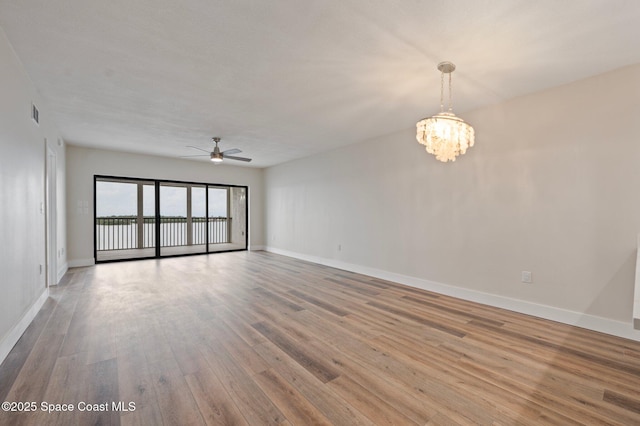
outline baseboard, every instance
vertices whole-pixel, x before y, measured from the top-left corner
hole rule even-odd
[[[267,246],[266,251],[356,273],[370,276],[466,300],[509,310],[591,330],[633,340],[640,341],[640,330],[635,330],[631,321],[628,323],[545,305],[535,303],[453,286],[437,282],[404,275],[346,262],[298,253]]]
[[[46,301],[49,295],[49,289],[46,287],[40,296],[32,305],[13,328],[7,333],[0,343],[0,365],[4,360],[18,341],[24,332],[38,313]]]
[[[265,246],[261,245],[252,245],[249,247],[249,251],[263,251],[265,250]]]
[[[58,284],[62,279],[65,274],[68,270],[69,266],[67,262],[65,262],[58,270],[57,275],[57,279],[56,284]]]
[[[95,259],[91,258],[87,258],[89,259],[73,259],[68,261],[68,267],[72,268],[75,267],[82,267],[91,266],[95,265]]]
[[[637,237],[637,242],[636,263],[634,290],[633,318],[633,325],[634,329],[640,329],[640,233]]]

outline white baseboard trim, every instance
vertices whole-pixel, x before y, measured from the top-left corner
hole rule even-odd
[[[92,257],[87,259],[73,259],[68,261],[68,267],[72,268],[75,267],[82,267],[91,266],[95,265],[95,261]]]
[[[640,341],[640,330],[634,330],[632,321],[628,323],[596,316],[531,302],[453,286],[437,282],[409,276],[351,263],[293,252],[272,247],[266,246],[265,251],[365,275],[414,287],[466,300],[509,310],[591,330],[633,340]]]
[[[249,251],[263,251],[265,250],[265,246],[261,245],[252,245],[249,247]]]
[[[46,301],[49,295],[49,289],[45,288],[43,292],[27,311],[13,328],[5,335],[0,343],[0,363],[2,363],[35,317]]]
[[[58,270],[57,275],[57,279],[56,284],[58,284],[62,279],[68,270],[69,266],[67,262],[65,262]]]
[[[634,292],[633,317],[633,325],[634,329],[640,330],[640,234],[638,234],[637,239],[636,267],[635,273]]]

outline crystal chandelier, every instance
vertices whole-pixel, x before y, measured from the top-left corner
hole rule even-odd
[[[474,131],[473,127],[460,118],[455,115],[452,110],[451,93],[451,74],[455,69],[455,65],[450,62],[442,62],[437,66],[441,73],[441,112],[431,117],[420,120],[417,124],[417,141],[421,144],[425,145],[426,151],[431,154],[435,155],[436,159],[443,162],[454,161],[458,155],[465,154],[467,149],[474,145]],[[449,104],[448,111],[444,111],[444,74],[448,74],[449,84]]]

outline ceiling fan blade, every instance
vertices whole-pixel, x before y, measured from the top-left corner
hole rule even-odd
[[[229,159],[241,161],[247,162],[251,162],[252,160],[253,159],[242,157],[230,156],[224,155],[223,159]]]
[[[193,146],[188,146],[186,147],[191,148],[202,151],[203,152],[205,152],[209,154],[211,152],[207,150],[206,150]]]
[[[228,154],[230,155],[239,153],[243,152],[239,149],[237,149],[233,148],[235,149],[230,149],[222,152],[222,154],[226,155]]]
[[[184,158],[201,157],[207,157],[211,155],[189,155],[187,156],[179,156],[179,158]]]

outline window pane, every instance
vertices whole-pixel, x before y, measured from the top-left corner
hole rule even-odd
[[[227,217],[227,188],[219,188],[209,187],[209,217]]]
[[[187,215],[187,187],[161,185],[160,190],[160,243],[162,255],[174,254],[172,250],[164,250],[169,247],[187,246],[187,225],[186,221]]]
[[[191,188],[192,192],[192,231],[191,229],[192,237],[192,244],[195,246],[199,246],[197,250],[202,252],[206,251],[206,203],[206,192],[205,187],[198,187],[194,186]]]

